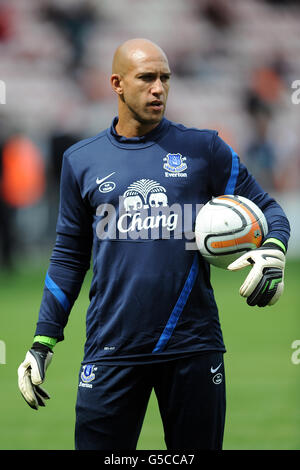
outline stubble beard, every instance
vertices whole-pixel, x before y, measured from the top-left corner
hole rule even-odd
[[[133,117],[138,123],[144,126],[158,124],[160,123],[164,116],[165,110],[165,106],[161,114],[159,114],[156,118],[155,116],[151,117],[144,117],[129,104],[123,97],[123,102],[125,103]]]

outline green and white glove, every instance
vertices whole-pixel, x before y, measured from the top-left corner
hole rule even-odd
[[[284,245],[278,239],[267,239],[260,248],[247,252],[227,267],[230,271],[235,271],[251,265],[253,266],[240,289],[240,295],[246,298],[248,306],[257,306],[262,307],[274,305],[278,300],[282,294],[284,289],[285,250]]]
[[[53,354],[50,341],[47,345],[48,337],[42,337],[46,339],[46,343],[41,343],[37,341],[34,342],[30,350],[26,353],[25,360],[20,365],[18,369],[18,386],[23,397],[30,407],[38,411],[39,406],[45,406],[45,400],[51,399],[46,390],[40,386],[44,382],[46,371],[51,362]],[[56,340],[52,339],[52,344],[55,344]]]

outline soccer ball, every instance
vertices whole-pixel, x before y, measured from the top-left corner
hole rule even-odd
[[[268,227],[266,219],[260,208],[250,200],[242,196],[228,195],[222,195],[212,199],[202,207],[197,216],[195,224],[195,240],[198,248],[203,258],[211,264],[224,269],[231,263],[243,254],[248,251],[259,247],[267,233]]]

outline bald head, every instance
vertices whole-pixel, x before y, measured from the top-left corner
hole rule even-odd
[[[117,132],[127,137],[143,135],[151,130],[160,122],[163,117],[165,110],[169,88],[170,71],[167,57],[160,47],[151,41],[143,38],[137,38],[126,41],[118,47],[114,55],[112,67],[112,74],[110,79],[112,88],[118,97],[118,112],[119,120],[116,128]]]
[[[131,68],[144,61],[157,59],[162,60],[168,64],[168,61],[166,55],[160,47],[151,41],[143,38],[137,38],[126,41],[118,47],[115,53],[113,58],[112,71],[113,74],[118,74],[124,76]]]

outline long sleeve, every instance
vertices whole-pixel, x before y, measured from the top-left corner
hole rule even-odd
[[[61,178],[60,193],[60,204],[57,225],[57,236],[50,260],[50,264],[46,275],[44,288],[35,335],[42,335],[56,338],[60,341],[64,338],[63,331],[67,323],[70,312],[79,293],[85,276],[90,264],[92,241],[92,218],[87,204],[84,200],[68,159],[64,155]]]
[[[49,268],[46,275],[45,283],[35,335],[42,335],[57,338],[59,341],[64,339],[63,331],[67,323],[70,312],[78,296],[86,273],[90,266],[91,244],[91,240],[87,238],[63,235],[58,234],[51,258]]]
[[[233,194],[243,196],[251,200],[258,205],[266,217],[268,225],[268,233],[266,238],[276,238],[282,242],[287,249],[290,235],[290,224],[282,208],[277,201],[266,192],[263,189],[249,172],[234,150],[216,134],[213,141],[211,150],[212,154],[212,163],[214,170],[212,173],[214,176],[211,183],[214,196],[225,194]]]

